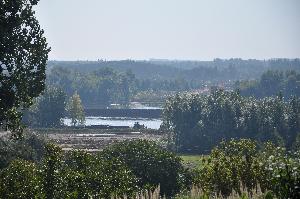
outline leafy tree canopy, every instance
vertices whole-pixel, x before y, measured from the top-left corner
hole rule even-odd
[[[69,99],[69,101],[67,105],[67,110],[71,119],[71,122],[73,126],[75,126],[79,124],[83,125],[85,121],[85,115],[83,107],[81,101],[80,96],[79,96],[76,91],[73,96]]]
[[[214,146],[224,139],[227,140],[233,138],[251,138],[262,142],[271,141],[280,145],[285,145],[288,149],[294,144],[297,135],[300,131],[300,100],[295,96],[288,101],[284,101],[281,96],[275,97],[264,98],[260,100],[254,98],[244,97],[236,92],[226,92],[221,90],[217,90],[209,95],[189,94],[178,94],[168,99],[163,112],[163,128],[166,128],[171,139],[170,143],[173,143],[177,151],[188,153],[207,153]]]
[[[284,72],[276,70],[270,70],[264,73],[263,73],[259,80],[255,80],[237,81],[236,86],[240,91],[242,95],[247,96],[253,96],[259,98],[278,95],[280,92],[284,98],[289,98],[292,96],[300,96],[300,73],[296,72],[295,70],[291,70]]]
[[[5,126],[15,132],[14,135],[19,136],[22,130],[21,125],[21,114],[19,110],[30,105],[33,98],[38,96],[43,91],[45,83],[45,69],[50,49],[43,34],[44,33],[34,15],[33,6],[37,4],[39,0],[18,0],[14,1],[8,0],[0,1],[0,126]]]
[[[51,87],[47,87],[44,93],[40,96],[34,100],[34,104],[31,106],[29,110],[26,110],[23,116],[23,121],[26,125],[30,126],[47,127],[54,127],[61,126],[62,122],[61,119],[66,116],[65,115],[65,111],[66,101],[67,98],[65,93],[59,88]]]

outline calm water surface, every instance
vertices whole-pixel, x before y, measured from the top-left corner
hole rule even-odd
[[[128,126],[133,127],[135,122],[139,122],[140,125],[144,125],[143,124],[148,128],[153,129],[159,129],[160,126],[162,122],[160,119],[155,119],[139,118],[135,118],[109,117],[86,117],[86,121],[85,124],[86,126],[97,125],[101,125],[120,126]],[[71,119],[67,118],[66,118],[64,119],[63,120],[64,124],[70,126],[71,124]]]

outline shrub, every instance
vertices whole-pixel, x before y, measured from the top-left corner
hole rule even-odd
[[[45,142],[41,137],[33,133],[28,132],[24,131],[22,139],[15,140],[10,138],[6,136],[1,137],[0,140],[0,169],[2,169],[8,166],[10,162],[17,158],[26,160],[31,161],[37,162],[41,160],[43,156],[44,152],[44,148]]]
[[[100,156],[92,155],[82,151],[72,151],[67,153],[63,156],[61,148],[52,144],[47,144],[45,148],[45,155],[41,164],[37,165],[31,162],[23,160],[15,160],[11,162],[9,166],[0,172],[0,198],[49,198],[53,199],[57,198],[109,198],[112,196],[121,196],[125,195],[130,197],[137,191],[136,178],[129,168],[117,158],[108,159],[104,159]]]
[[[13,160],[9,166],[1,171],[0,178],[0,198],[8,198],[6,199],[15,198],[34,198],[40,196],[40,188],[41,182],[38,176],[39,172],[38,168],[34,163],[24,160]]]
[[[234,191],[240,194],[240,186],[251,191],[258,183],[257,174],[253,168],[256,164],[255,159],[257,154],[256,151],[256,143],[250,140],[246,139],[242,139],[238,141],[234,140],[227,142],[222,142],[219,146],[214,148],[211,153],[207,159],[203,159],[204,166],[195,172],[199,175],[195,178],[195,183],[200,184],[201,187],[203,187],[204,191],[209,193],[214,192],[227,196]]]
[[[185,187],[187,183],[187,174],[181,163],[181,159],[174,154],[158,146],[155,142],[143,140],[136,140],[132,141],[125,141],[111,146],[104,150],[100,155],[106,159],[117,158],[123,162],[132,170],[134,174],[138,179],[138,186],[143,189],[153,189],[160,185],[161,195],[171,196],[179,192],[181,188]]]
[[[244,190],[250,193],[259,185],[263,192],[271,191],[279,198],[300,198],[300,157],[299,152],[289,153],[291,152],[286,152],[284,148],[274,146],[273,144],[267,143],[260,152],[257,148],[257,143],[248,139],[243,139],[239,140],[233,140],[226,142],[222,142],[219,146],[214,148],[208,158],[204,159],[203,166],[194,171],[194,183],[199,186],[206,194],[220,194],[226,197],[230,195],[233,191],[239,194]]]
[[[45,150],[45,156],[43,160],[41,177],[42,175],[42,191],[45,195],[45,198],[60,198],[61,194],[62,194],[61,185],[62,181],[61,180],[61,173],[60,171],[62,162],[61,157],[62,159],[62,149],[59,147],[53,144],[50,143],[46,145]]]
[[[300,151],[291,152],[284,149],[286,148],[278,147],[270,143],[269,143],[265,145],[264,151],[261,154],[259,159],[261,168],[265,171],[266,180],[265,187],[271,190],[276,194],[278,198],[300,198]]]
[[[72,197],[79,198],[109,198],[112,196],[121,196],[125,195],[130,196],[137,190],[136,183],[136,179],[132,172],[119,160],[115,158],[105,160],[99,156],[92,155],[82,151],[72,151],[67,154],[63,170],[63,179],[64,198]]]

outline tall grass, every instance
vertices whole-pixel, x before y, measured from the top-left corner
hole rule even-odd
[[[269,199],[276,198],[270,193],[272,192],[267,192],[263,193],[259,185],[257,188],[249,191],[242,188],[241,187],[240,193],[238,193],[234,191],[228,196],[223,196],[219,194],[215,193],[211,194],[204,193],[202,189],[197,186],[193,186],[189,192],[184,194],[181,194],[176,197],[176,199],[211,199],[209,198],[218,199],[262,199],[266,198]]]
[[[136,193],[134,199],[165,199],[165,197],[161,197],[160,194],[160,187],[158,186],[155,190],[151,191],[144,191],[141,193]],[[125,195],[126,196],[120,197],[113,197],[112,195],[111,199],[128,199],[132,197],[129,197]]]
[[[192,186],[191,190],[187,192],[183,193],[180,194],[174,197],[174,199],[276,199],[271,192],[262,192],[262,191],[259,185],[258,185],[256,189],[250,190],[246,190],[241,187],[240,193],[238,193],[234,191],[228,196],[223,196],[219,194],[215,193],[209,194],[205,193],[200,187],[196,186]],[[160,186],[153,191],[146,191],[142,193],[137,193],[134,198],[137,199],[165,199],[165,197],[160,196]],[[122,197],[113,197],[110,199],[128,199],[131,197],[124,196]]]

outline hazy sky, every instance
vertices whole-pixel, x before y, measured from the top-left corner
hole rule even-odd
[[[238,57],[246,59],[251,58],[265,59],[282,57],[293,58],[300,57],[300,0],[41,0],[36,9],[36,14],[51,47],[50,59],[65,60],[130,59],[144,59],[155,58],[178,59],[209,60],[216,58],[225,58]]]

